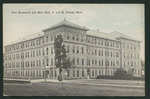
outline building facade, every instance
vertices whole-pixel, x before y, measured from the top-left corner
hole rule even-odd
[[[73,67],[68,70],[65,76],[67,79],[86,78],[94,78],[99,75],[114,75],[116,69],[121,68],[125,69],[128,73],[132,73],[133,75],[138,77],[141,76],[141,65],[139,56],[140,50],[140,41],[136,40],[132,38],[117,32],[110,33],[110,34],[92,30],[90,30],[84,27],[79,26],[70,22],[64,20],[57,24],[45,29],[41,32],[34,35],[29,36],[23,39],[6,46],[5,45],[4,62],[4,77],[25,78],[43,78],[46,76],[51,79],[57,79],[59,72],[55,65],[54,42],[55,37],[60,34],[62,35],[63,39],[63,43],[67,51],[67,55],[72,61]]]

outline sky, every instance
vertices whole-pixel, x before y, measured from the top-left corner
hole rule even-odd
[[[10,43],[14,41],[29,35],[34,34],[44,29],[56,24],[61,21],[65,19],[70,22],[74,23],[81,26],[87,26],[85,27],[92,30],[96,30],[99,29],[99,31],[103,32],[110,33],[114,31],[117,31],[141,41],[141,49],[140,56],[144,61],[145,59],[145,41],[145,32],[144,27],[145,29],[144,16],[144,4],[3,4],[3,45],[12,44]],[[57,13],[62,11],[67,12],[75,12],[73,13]],[[76,13],[76,11],[80,12],[81,13]],[[27,12],[25,13],[19,13],[21,12]],[[37,13],[39,12],[44,12],[42,13]]]

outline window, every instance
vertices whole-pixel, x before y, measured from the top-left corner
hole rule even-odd
[[[57,75],[56,70],[55,72],[55,78]]]
[[[33,51],[33,57],[35,57],[35,51]]]
[[[73,57],[73,65],[75,65],[75,59]]]
[[[113,61],[113,66],[115,66],[115,61]]]
[[[43,71],[43,78],[45,75],[45,71]]]
[[[84,48],[82,46],[82,54],[84,54]]]
[[[69,39],[69,33],[67,36],[67,39]]]
[[[95,38],[95,45],[97,41],[96,40]]]
[[[118,49],[118,43],[116,41],[116,46]]]
[[[7,60],[7,56],[5,56],[5,60]]]
[[[84,71],[82,71],[82,77],[84,77]]]
[[[41,43],[41,38],[39,38],[39,46]]]
[[[105,65],[107,66],[107,61],[105,61]]]
[[[95,55],[97,55],[97,50],[95,50]]]
[[[38,59],[36,62],[36,66],[38,67]]]
[[[99,61],[99,66],[101,66],[100,59]]]
[[[38,50],[36,50],[36,54],[38,57]]]
[[[75,47],[73,45],[73,53],[75,53]]]
[[[74,35],[73,33],[72,39],[74,40]]]
[[[95,60],[95,65],[97,65],[97,60]]]
[[[84,65],[84,59],[82,59],[82,65]]]
[[[131,67],[133,67],[133,62],[131,62]]]
[[[95,76],[97,76],[97,69],[95,72]]]
[[[31,68],[32,66],[32,60],[31,62]]]
[[[92,72],[92,76],[94,76],[94,69]]]
[[[116,57],[119,57],[119,53],[117,51],[116,53]]]
[[[76,40],[78,41],[78,34]]]
[[[47,49],[47,56],[48,54],[48,47]]]
[[[93,37],[92,39],[92,45],[93,43]]]
[[[67,75],[69,78],[69,71],[67,71]]]
[[[112,60],[111,62],[111,66],[113,66]]]
[[[79,65],[79,58],[77,58],[77,65]]]
[[[43,50],[43,57],[44,55],[44,48]]]
[[[69,44],[67,47],[67,51],[69,54]]]
[[[51,54],[53,54],[53,47],[51,47]]]
[[[101,75],[101,71],[99,69],[99,75]]]
[[[75,77],[75,71],[73,71],[73,77]]]
[[[41,67],[41,60],[39,60],[39,67]]]
[[[37,46],[38,44],[38,40],[36,40]]]
[[[41,50],[39,50],[39,55],[41,55]]]
[[[109,46],[109,41],[107,41],[107,46]]]
[[[94,64],[94,60],[92,60],[92,64]]]
[[[51,74],[53,78],[53,70],[51,73]]]
[[[46,42],[48,42],[48,36],[46,36]]]
[[[35,61],[33,61],[33,67],[35,67]]]
[[[77,53],[79,53],[79,47],[77,47]]]
[[[129,45],[127,45],[127,49],[129,49]]]
[[[51,59],[51,64],[53,67],[53,59]]]
[[[31,52],[31,58],[32,56],[32,50]]]
[[[81,40],[83,43],[83,34]]]
[[[28,62],[28,68],[29,66],[29,60]],[[20,66],[18,62],[18,68]]]
[[[51,41],[53,41],[53,35],[51,35]]]
[[[79,77],[79,70],[77,70],[77,77]]]
[[[44,44],[44,37],[42,39]]]

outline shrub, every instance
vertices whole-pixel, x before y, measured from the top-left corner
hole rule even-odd
[[[95,78],[98,79],[114,79],[114,77],[113,76],[105,75],[99,75]]]

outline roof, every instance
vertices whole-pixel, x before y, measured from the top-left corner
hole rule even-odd
[[[64,19],[64,20],[58,23],[57,24],[45,29],[42,30],[45,31],[58,27],[61,26],[65,25],[63,26],[68,26],[80,29],[85,30],[90,30],[84,27],[82,27],[73,23],[69,22]]]
[[[10,45],[21,42],[29,40],[40,37],[44,35],[44,32],[40,31],[40,32],[33,34],[29,35],[25,37],[12,42],[11,44],[7,44]],[[6,44],[6,46],[7,46],[7,45]]]
[[[117,39],[119,38],[123,38],[131,40],[140,42],[140,41],[131,37],[117,31],[115,31],[109,34],[111,35]]]
[[[96,31],[92,30],[88,30],[87,33],[87,35],[98,37],[100,37],[106,39],[114,40],[119,41],[116,39],[112,36],[107,33]]]

